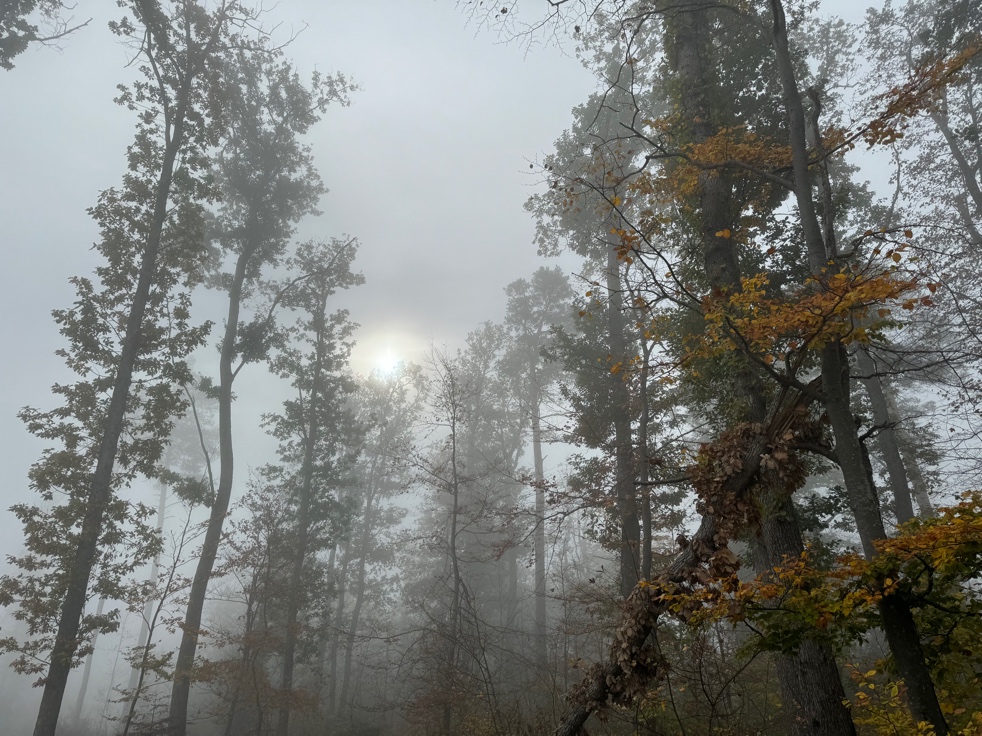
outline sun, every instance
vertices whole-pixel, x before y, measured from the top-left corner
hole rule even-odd
[[[409,329],[397,324],[393,324],[363,333],[359,332],[355,346],[351,356],[351,366],[354,371],[362,376],[377,375],[386,380],[395,376],[417,361],[424,341],[418,337]]]
[[[375,366],[376,370],[384,376],[390,376],[397,370],[402,361],[397,355],[390,350],[388,350],[376,357]]]

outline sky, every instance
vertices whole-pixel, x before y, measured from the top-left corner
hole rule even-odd
[[[357,236],[362,246],[355,264],[367,283],[335,298],[359,324],[353,367],[363,373],[395,359],[421,361],[430,343],[455,349],[480,322],[503,318],[505,285],[545,264],[532,245],[533,223],[522,205],[539,183],[528,165],[546,153],[570,121],[570,110],[594,91],[595,81],[566,47],[509,43],[480,28],[451,0],[281,0],[268,15],[278,37],[286,38],[301,30],[286,52],[301,71],[343,72],[360,85],[349,108],[332,107],[308,137],[329,193],[319,205],[324,214],[301,225],[301,237]],[[0,402],[0,555],[16,553],[22,531],[6,507],[30,497],[25,475],[44,445],[26,432],[15,414],[22,407],[52,408],[51,384],[71,378],[54,351],[63,344],[50,310],[70,306],[74,295],[69,277],[90,274],[97,261],[90,247],[99,234],[86,212],[102,190],[120,183],[125,151],[133,136],[133,114],[113,103],[117,85],[133,78],[129,51],[106,29],[116,3],[79,0],[73,16],[93,22],[63,42],[61,49],[31,49],[17,59],[14,71],[0,73],[0,302],[0,342],[5,348]],[[275,410],[286,393],[259,365],[249,366],[236,383],[236,452],[254,467],[271,459],[272,443],[259,428],[261,413]],[[216,335],[197,358],[197,369],[214,375],[217,365]],[[198,300],[221,325],[221,302],[213,293]],[[855,21],[865,2],[847,7]],[[845,3],[828,3],[829,11],[843,9]]]
[[[532,244],[533,222],[521,207],[538,181],[529,168],[566,126],[570,109],[593,91],[594,79],[571,54],[554,46],[529,49],[481,31],[452,0],[335,0],[331,2],[284,0],[269,13],[275,36],[284,39],[301,30],[286,52],[300,71],[342,72],[359,84],[349,107],[332,106],[308,138],[329,193],[321,201],[322,215],[301,224],[300,237],[358,236],[361,246],[355,265],[367,283],[335,298],[359,325],[353,365],[362,374],[389,360],[421,360],[429,343],[454,348],[482,321],[504,316],[504,286],[543,265]],[[26,471],[43,446],[27,434],[15,414],[22,406],[51,407],[50,385],[70,376],[53,352],[63,343],[49,312],[72,304],[71,275],[89,275],[97,261],[90,247],[99,234],[86,212],[102,189],[119,184],[133,130],[133,114],[113,103],[117,85],[134,77],[129,51],[106,29],[116,4],[82,0],[73,14],[93,21],[63,43],[61,50],[31,49],[17,59],[15,70],[0,75],[0,242],[2,246],[0,340],[7,346],[0,414],[3,459],[0,468],[0,509],[26,495]],[[256,429],[262,412],[275,410],[282,394],[258,364],[244,370],[237,384],[239,439],[246,457],[262,456],[272,447]],[[214,335],[197,359],[197,369],[213,373],[218,362]],[[216,294],[201,294],[197,302],[221,323],[221,302]],[[10,540],[17,528],[5,510],[0,512],[0,540]],[[12,552],[8,542],[0,542],[0,553]]]

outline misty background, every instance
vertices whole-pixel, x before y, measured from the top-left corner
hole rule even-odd
[[[575,257],[544,260],[535,253],[533,218],[522,208],[529,196],[545,188],[536,164],[570,122],[570,111],[598,88],[597,79],[576,56],[574,41],[509,39],[453,0],[285,0],[270,7],[263,20],[302,75],[314,70],[344,74],[358,86],[348,107],[332,105],[307,138],[328,192],[320,202],[321,216],[303,219],[295,239],[358,236],[361,246],[353,266],[366,280],[337,299],[358,325],[351,365],[362,376],[398,362],[423,363],[431,345],[456,350],[482,321],[501,321],[505,311],[504,286],[547,264],[577,270]],[[91,18],[91,23],[51,48],[32,48],[18,58],[16,71],[0,74],[0,234],[4,264],[0,270],[4,390],[0,396],[0,507],[0,555],[17,554],[22,528],[5,508],[28,495],[27,471],[47,444],[27,433],[15,414],[24,406],[51,407],[50,386],[71,376],[54,352],[63,344],[50,310],[69,306],[75,296],[68,277],[90,273],[99,260],[90,247],[100,234],[86,211],[101,190],[119,184],[133,130],[133,113],[113,103],[117,86],[135,78],[132,53],[105,28],[118,15],[113,3],[80,0],[72,12],[76,20]],[[232,502],[241,494],[249,470],[274,459],[275,443],[260,426],[262,414],[278,409],[291,390],[259,364],[247,365],[236,384],[234,440],[240,463]],[[120,661],[108,636],[95,649],[92,690],[105,692]],[[37,695],[27,680],[3,668],[0,689],[22,692],[24,724],[33,722]],[[222,323],[225,294],[198,289],[196,312]],[[821,2],[822,11],[859,22],[868,3]],[[213,374],[218,336],[214,331],[196,357],[195,368]],[[863,176],[884,182],[889,175],[883,160],[868,155]],[[564,450],[547,451],[547,472],[556,472],[566,460]],[[66,703],[72,703],[79,673],[70,680]],[[588,286],[573,280],[573,289],[581,293]]]

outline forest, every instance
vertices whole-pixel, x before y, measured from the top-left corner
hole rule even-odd
[[[317,218],[330,198],[311,135],[364,97],[356,68],[329,72],[298,65],[291,55],[297,35],[249,0],[122,0],[102,31],[61,0],[0,1],[0,74],[16,78],[32,52],[58,47],[67,66],[78,35],[99,32],[125,53],[114,103],[129,125],[122,178],[104,190],[90,185],[91,252],[93,267],[69,277],[70,298],[48,303],[58,377],[41,403],[18,409],[19,428],[41,449],[2,499],[11,532],[0,545],[0,733],[42,736],[576,736],[982,736],[982,0],[875,0],[856,21],[812,0],[443,0],[476,45],[497,42],[518,55],[557,46],[588,73],[593,91],[574,106],[542,155],[509,163],[533,178],[523,205],[540,265],[506,284],[467,334],[365,367],[353,358],[363,328],[352,317],[376,247]],[[450,275],[493,223],[473,215],[467,230],[441,231]],[[408,272],[396,299],[423,299]],[[490,196],[475,176],[463,201]],[[54,256],[5,236],[4,248]],[[271,455],[242,440],[261,432]],[[112,651],[111,671],[101,672],[97,653]],[[441,201],[427,215],[439,231]],[[4,104],[4,117],[32,114]]]

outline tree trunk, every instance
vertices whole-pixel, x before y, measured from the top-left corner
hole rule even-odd
[[[324,619],[321,625],[321,630],[320,634],[321,644],[319,648],[318,661],[316,670],[320,678],[320,690],[322,695],[326,688],[326,671],[327,665],[328,643],[330,638],[332,619],[329,605],[325,610]],[[337,545],[335,542],[331,548],[328,559],[327,574],[329,579],[333,578],[335,574],[335,570],[337,554]]]
[[[864,552],[869,559],[877,554],[875,542],[886,537],[877,496],[858,435],[856,423],[850,408],[848,365],[843,347],[838,343],[832,343],[822,351],[823,394],[826,410],[832,424],[837,459],[844,477],[848,499],[856,521]],[[929,722],[939,736],[949,733],[924,656],[909,603],[900,595],[883,596],[878,608],[885,635],[899,672],[908,688],[910,706],[916,720]]]
[[[827,645],[807,641],[795,653],[779,656],[777,670],[784,706],[791,714],[790,725],[794,736],[854,736],[855,730],[849,713],[843,704],[845,696],[832,648]],[[733,239],[718,233],[734,229],[731,184],[724,172],[704,172],[700,177],[699,210],[707,280],[714,291],[723,294],[740,288],[739,256]],[[703,14],[710,3],[703,3],[693,12],[680,11],[676,24],[677,70],[685,85],[690,134],[695,142],[704,142],[715,134],[709,86],[706,80],[702,49],[708,47],[710,33]],[[763,508],[759,538],[755,540],[757,573],[763,575],[790,557],[798,557],[803,549],[801,534],[790,497],[790,489],[777,489],[757,500]],[[742,399],[744,420],[763,425],[768,417],[764,387],[747,360],[737,367],[735,379],[737,394]]]
[[[345,624],[344,613],[346,600],[348,569],[350,562],[351,548],[350,539],[344,545],[342,562],[339,575],[339,589],[333,628],[329,647],[327,664],[329,673],[325,703],[325,714],[329,717],[333,717],[336,712],[337,680],[338,668],[338,654],[340,646],[340,637],[342,628]]]
[[[966,191],[970,196],[977,212],[982,212],[982,191],[978,177],[980,171],[969,162],[961,148],[957,135],[951,130],[948,120],[946,95],[941,107],[930,112],[930,116],[943,136],[956,163],[964,181]],[[974,221],[970,218],[966,218],[968,222],[974,225]]]
[[[641,549],[640,526],[634,482],[630,395],[621,373],[611,373],[610,377],[613,410],[615,473],[615,496],[621,530],[621,539],[619,552],[620,564],[620,592],[624,598],[628,597],[638,582],[640,575],[640,555]],[[608,342],[612,364],[624,363],[628,360],[623,309],[623,286],[621,280],[621,264],[617,257],[616,248],[610,247],[608,253],[606,278],[608,295]]]
[[[534,540],[535,558],[534,562],[535,604],[534,621],[535,643],[535,657],[540,676],[548,671],[547,633],[546,564],[545,521],[546,512],[544,467],[541,438],[540,403],[537,396],[531,407],[531,421],[535,480],[535,524]]]
[[[792,734],[796,736],[825,736],[829,734],[856,734],[849,710],[842,704],[846,697],[834,655],[827,645],[805,639],[793,654],[777,654],[776,666],[781,693],[782,705]],[[804,549],[801,533],[794,507],[790,497],[776,498],[766,509],[760,539],[756,540],[754,559],[757,574],[765,580],[775,567],[785,564],[788,558],[798,558]]]
[[[345,647],[345,654],[342,683],[339,701],[341,708],[346,706],[351,688],[351,679],[353,656],[361,612],[366,592],[366,583],[365,583],[367,560],[371,547],[373,518],[374,512],[374,489],[369,487],[363,517],[363,530],[359,553],[359,560],[355,584],[355,602],[349,623]]]
[[[449,696],[453,693],[462,628],[461,624],[462,590],[463,582],[460,569],[457,546],[459,518],[461,481],[458,470],[458,459],[457,454],[458,434],[457,413],[459,408],[455,402],[452,410],[454,414],[451,421],[451,478],[450,489],[452,496],[451,525],[448,542],[448,552],[452,573],[452,596],[448,619],[446,668],[444,673],[446,693],[445,691],[441,727],[443,736],[452,736],[453,699]]]
[[[824,404],[833,429],[837,460],[844,477],[848,499],[854,515],[865,554],[870,558],[876,555],[875,541],[886,537],[880,513],[878,497],[868,469],[849,399],[849,365],[845,350],[840,342],[832,341],[821,350],[821,366]],[[830,256],[819,226],[811,190],[804,110],[789,49],[784,11],[781,0],[770,0],[773,16],[773,40],[787,109],[794,174],[794,189],[813,276],[822,279]],[[907,684],[911,709],[916,719],[930,723],[939,736],[947,735],[948,727],[940,708],[907,601],[896,595],[884,597],[879,607],[885,633],[899,671]]]
[[[207,528],[189,594],[180,647],[175,664],[168,724],[170,736],[185,736],[192,674],[201,628],[202,614],[208,586],[216,559],[224,522],[230,502],[233,479],[234,461],[232,434],[232,391],[235,375],[232,365],[235,355],[242,292],[249,261],[258,246],[257,242],[250,242],[238,256],[229,295],[227,318],[220,352],[218,405],[219,413],[219,447],[220,469],[219,482],[212,504]]]
[[[91,645],[93,649],[86,658],[73,715],[73,722],[78,723],[80,722],[89,683],[96,644],[98,639],[98,632],[95,632],[92,638]],[[100,597],[96,611],[96,615],[101,616],[104,610],[105,600]]]
[[[648,384],[649,366],[652,347],[647,341],[642,328],[640,338],[643,357],[639,378],[639,395],[640,411],[637,436],[638,477],[640,493],[642,537],[641,570],[642,579],[649,580],[652,572],[653,527],[652,520],[650,474],[650,462],[648,454],[649,445],[648,432],[651,413],[649,405]]]
[[[856,352],[858,366],[863,376],[862,380],[872,407],[874,423],[880,428],[877,438],[880,451],[885,464],[895,503],[895,511],[898,523],[904,523],[914,517],[910,487],[903,459],[900,452],[894,427],[883,387],[878,376],[875,362],[865,346],[859,346]]]
[[[318,412],[321,400],[324,364],[323,346],[326,328],[325,317],[327,294],[322,294],[313,317],[316,343],[311,388],[308,404],[308,416],[305,429],[305,442],[299,505],[297,517],[297,543],[291,573],[286,611],[282,669],[280,690],[288,695],[293,689],[299,611],[302,598],[302,574],[307,552],[309,534],[312,521],[310,512],[313,501],[314,457],[321,430]],[[290,715],[289,703],[280,706],[276,732],[278,736],[288,736]]]
[[[919,461],[916,455],[916,446],[913,438],[904,426],[899,424],[895,428],[895,435],[907,474],[911,483],[914,498],[917,504],[919,516],[923,518],[934,518],[936,514],[929,493],[927,483],[921,470]],[[885,385],[884,392],[890,416],[899,421],[902,415],[898,409],[893,389]]]

